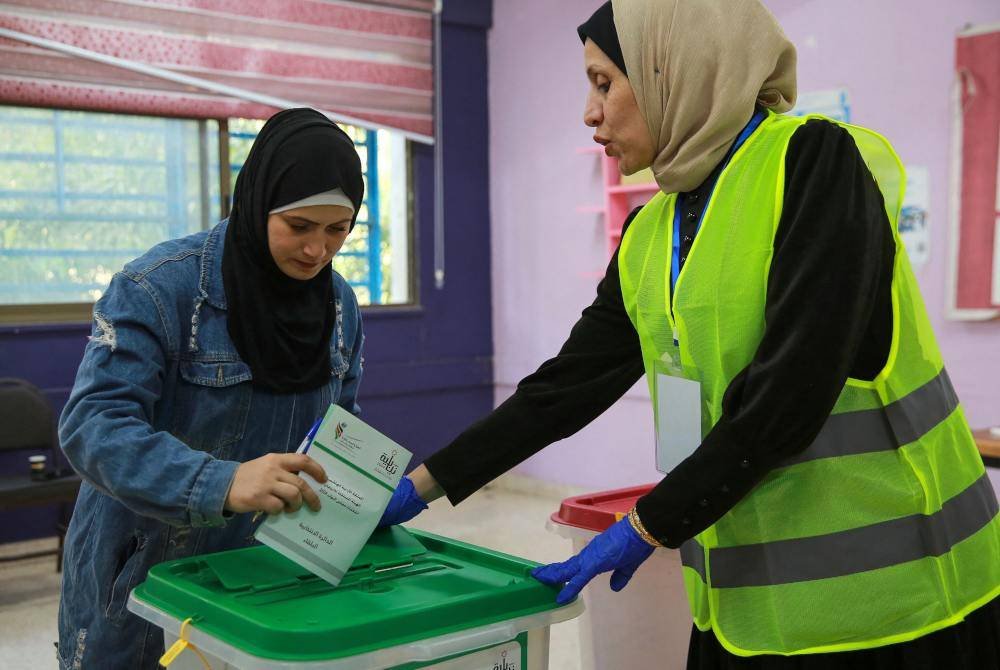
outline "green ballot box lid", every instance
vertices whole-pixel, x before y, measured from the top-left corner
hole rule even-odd
[[[555,602],[556,591],[532,578],[529,573],[536,563],[419,531],[409,531],[399,526],[376,531],[337,588],[264,545],[171,561],[154,566],[133,593],[130,608],[144,616],[146,610],[162,613],[181,621],[191,618],[190,626],[250,656],[296,663],[345,658],[495,623],[559,609]]]

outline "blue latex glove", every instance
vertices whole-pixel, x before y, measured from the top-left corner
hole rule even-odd
[[[595,537],[575,556],[564,562],[537,567],[530,573],[533,577],[550,586],[565,585],[558,595],[556,603],[563,605],[573,600],[590,580],[601,573],[613,570],[610,580],[611,589],[616,592],[621,591],[627,584],[639,566],[652,554],[654,547],[642,539],[629,522],[627,518],[623,518]]]
[[[407,522],[429,507],[418,495],[410,478],[403,477],[394,491],[386,509],[377,527],[381,528]]]

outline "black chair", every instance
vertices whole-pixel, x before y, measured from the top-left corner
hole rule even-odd
[[[49,402],[39,389],[25,380],[13,378],[0,378],[0,454],[15,451],[24,452],[24,466],[15,473],[0,473],[0,510],[55,504],[59,504],[59,517],[55,530],[59,540],[57,549],[25,553],[0,558],[0,562],[24,559],[56,554],[56,570],[61,573],[64,538],[72,510],[81,482],[80,477],[70,469],[62,469],[60,465],[54,412]],[[29,455],[45,455],[47,460],[46,472],[33,474],[29,466]]]

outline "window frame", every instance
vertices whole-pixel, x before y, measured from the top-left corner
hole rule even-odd
[[[414,175],[412,155],[412,141],[406,138],[405,147],[406,223],[406,249],[409,256],[406,281],[409,299],[406,303],[369,304],[361,306],[362,312],[387,313],[422,311],[419,298],[418,276],[419,254],[416,247],[417,242],[414,205]],[[68,303],[46,303],[0,304],[0,326],[32,326],[46,324],[84,324],[92,321],[94,302],[72,302]],[[218,173],[221,221],[229,216],[231,195],[230,181],[229,118],[169,117],[198,122],[216,121],[218,125]],[[103,110],[71,110],[101,113],[109,113]],[[126,114],[130,116],[163,117],[156,115]],[[61,111],[63,108],[41,108]],[[13,107],[24,107],[24,105],[7,105]]]
[[[412,147],[414,142],[407,138],[404,142],[404,153],[406,200],[406,248],[409,255],[406,278],[408,301],[404,303],[384,303],[360,305],[361,313],[384,314],[404,314],[421,313],[423,309],[420,298],[419,267],[420,263],[419,242],[417,232],[415,190],[415,176]]]

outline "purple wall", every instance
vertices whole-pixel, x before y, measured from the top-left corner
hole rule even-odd
[[[365,419],[416,454],[415,465],[448,442],[457,431],[491,409],[493,396],[489,231],[489,175],[487,133],[487,32],[491,19],[491,0],[465,0],[448,4],[443,19],[445,138],[446,209],[446,285],[441,291],[434,288],[432,259],[433,241],[433,149],[422,145],[412,145],[419,307],[365,312],[366,368],[360,396]],[[24,377],[42,388],[59,411],[67,399],[89,330],[89,324],[0,329],[0,376]],[[0,542],[52,535],[56,510],[27,509],[0,513]],[[0,473],[27,467],[24,455],[0,457]]]
[[[517,381],[557,351],[582,308],[593,300],[598,271],[607,263],[600,216],[576,211],[577,206],[603,202],[596,156],[577,154],[577,148],[594,145],[581,120],[586,87],[581,46],[574,29],[600,2],[511,0],[496,5],[490,41],[490,142],[496,403],[510,395]],[[951,86],[955,35],[965,24],[1000,21],[1000,5],[994,0],[955,0],[951,2],[765,0],[799,50],[799,89],[809,91],[846,87],[850,93],[855,121],[886,133],[906,163],[929,167],[931,247],[930,262],[917,273],[952,378],[974,426],[1000,423],[1000,323],[960,323],[946,320],[946,277]],[[520,472],[547,480],[598,489],[654,481],[652,420],[645,383],[641,381],[622,401],[582,432],[540,453],[521,466]]]
[[[578,206],[603,204],[598,155],[577,153],[577,148],[595,146],[582,119],[586,87],[581,44],[574,30],[601,2],[509,0],[495,5],[489,64],[493,291],[496,403],[510,395],[519,380],[557,352],[582,309],[594,299],[596,285],[607,261],[601,216],[576,212]],[[518,468],[522,473],[550,481],[602,489],[658,480],[653,457],[652,420],[644,382],[640,382],[625,398],[583,431],[542,451]]]

